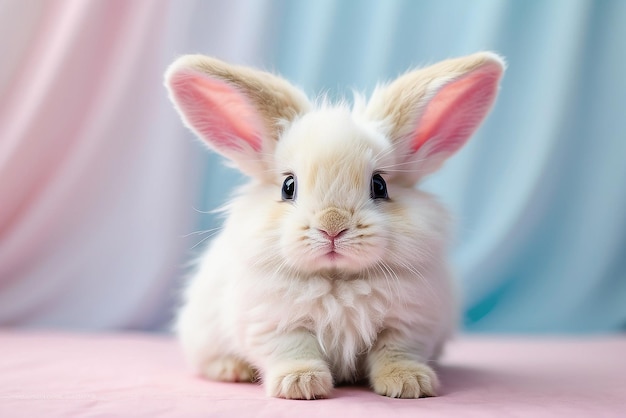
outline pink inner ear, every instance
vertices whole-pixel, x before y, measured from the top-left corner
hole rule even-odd
[[[492,64],[488,65],[446,85],[437,92],[427,105],[418,125],[416,133],[412,143],[412,151],[416,151],[429,141],[428,156],[439,153],[451,154],[458,150],[467,140],[485,117],[496,95],[499,77],[502,71],[500,67]]]
[[[222,80],[211,78],[203,74],[190,70],[185,70],[176,73],[170,79],[170,84],[178,105],[188,122],[203,138],[217,149],[223,151],[228,149],[241,150],[242,146],[241,140],[245,141],[255,151],[261,151],[264,126],[253,106],[244,95],[234,87]]]

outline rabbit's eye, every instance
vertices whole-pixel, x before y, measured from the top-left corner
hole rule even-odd
[[[388,197],[387,188],[386,184],[384,180],[380,174],[377,173],[372,176],[371,185],[371,199],[387,199]]]
[[[293,200],[295,197],[296,186],[296,182],[293,176],[294,175],[288,175],[290,176],[286,177],[283,183],[282,190],[282,200],[286,201],[287,200]]]

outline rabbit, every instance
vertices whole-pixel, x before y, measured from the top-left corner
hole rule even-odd
[[[196,270],[185,288],[174,328],[188,362],[197,374],[216,381],[261,381],[268,396],[292,399],[313,399],[329,397],[336,383],[366,381],[376,393],[390,397],[413,398],[436,396],[439,384],[432,365],[457,326],[458,302],[446,254],[450,217],[435,197],[417,188],[419,181],[436,170],[469,139],[493,105],[506,63],[493,52],[480,52],[405,73],[390,83],[377,86],[368,101],[356,92],[353,105],[343,101],[334,104],[325,99],[310,101],[302,91],[278,75],[195,54],[180,57],[166,70],[165,83],[170,98],[186,126],[215,151],[250,178],[223,208],[226,214],[223,226],[198,261]]]

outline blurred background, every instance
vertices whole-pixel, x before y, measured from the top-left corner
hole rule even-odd
[[[494,111],[468,144],[423,186],[441,197],[455,215],[457,235],[450,253],[463,294],[465,331],[477,332],[524,333],[596,333],[626,331],[626,1],[616,0],[402,0],[0,0],[0,326],[103,330],[119,329],[164,330],[171,319],[178,293],[194,256],[220,221],[211,213],[243,179],[200,144],[183,126],[166,97],[161,74],[178,55],[198,52],[280,73],[312,95],[329,90],[334,97],[350,97],[352,88],[370,93],[377,82],[390,79],[412,67],[489,48],[505,56],[509,64]]]

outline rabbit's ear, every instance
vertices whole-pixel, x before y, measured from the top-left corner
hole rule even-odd
[[[503,59],[491,52],[482,52],[465,57],[443,61],[437,64],[405,74],[387,86],[377,88],[367,106],[366,113],[370,119],[384,120],[389,130],[388,134],[397,152],[397,166],[389,169],[390,173],[396,172],[397,176],[408,184],[414,183],[424,176],[438,169],[442,163],[462,146],[478,127],[489,111],[497,94],[499,82],[505,66]]]
[[[180,113],[185,124],[216,151],[229,159],[244,173],[253,176],[260,177],[269,176],[268,165],[282,126],[308,109],[310,105],[304,93],[282,79],[269,73],[238,66],[231,65],[203,55],[188,55],[180,58],[171,65],[166,73],[165,82],[171,99]]]

